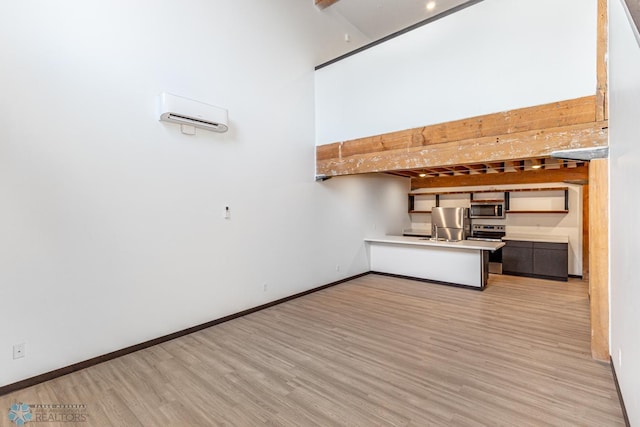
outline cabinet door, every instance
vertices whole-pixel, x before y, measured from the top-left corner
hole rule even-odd
[[[533,260],[533,268],[534,274],[564,280],[568,280],[568,245],[560,243],[538,243],[534,243]]]
[[[502,249],[503,265],[503,273],[526,274],[533,274],[533,246],[532,242],[512,241],[507,241],[506,244]]]

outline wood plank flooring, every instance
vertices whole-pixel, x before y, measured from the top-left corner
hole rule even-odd
[[[623,426],[624,422],[609,366],[590,359],[588,310],[587,283],[572,279],[568,283],[493,275],[485,292],[375,275],[369,275],[253,314],[35,386],[0,397],[0,411],[14,403],[86,403],[89,420],[80,426],[448,426]],[[65,426],[71,424],[54,422],[34,425]],[[11,425],[3,411],[0,425]]]

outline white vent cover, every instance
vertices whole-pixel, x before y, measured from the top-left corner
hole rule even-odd
[[[228,129],[228,112],[226,109],[164,92],[159,95],[158,106],[159,120],[190,126],[216,132],[226,132]]]

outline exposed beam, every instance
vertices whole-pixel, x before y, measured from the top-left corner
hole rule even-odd
[[[591,338],[591,352],[594,359],[605,361],[610,361],[609,346],[609,301],[608,297],[609,291],[609,268],[608,259],[609,255],[608,242],[608,159],[597,159],[590,162],[589,187],[589,209],[590,213],[589,224],[589,267]]]
[[[585,281],[589,281],[589,249],[590,245],[589,234],[589,222],[590,224],[589,215],[589,184],[587,184],[582,186],[582,257],[582,279]]]
[[[596,114],[595,121],[608,120],[608,98],[607,75],[607,55],[608,33],[608,23],[607,0],[598,0],[597,5],[598,14],[597,29],[597,67],[596,71],[597,81],[596,104]]]
[[[389,150],[383,153],[377,152],[358,155],[317,160],[317,173],[332,176],[410,169],[418,169],[440,167],[454,165],[513,160],[526,158],[547,157],[554,151],[575,148],[584,148],[606,146],[608,142],[608,122],[592,122],[583,124],[505,134],[505,135],[476,138],[408,148]]]
[[[414,178],[414,175],[408,172],[404,171],[389,171],[391,172],[386,172],[391,175],[399,176],[407,178]]]
[[[436,177],[412,178],[411,183],[411,189],[428,188],[457,187],[472,186],[480,186],[510,184],[524,184],[545,183],[569,181],[586,181],[588,178],[588,167],[587,165],[574,168],[541,170],[515,172],[511,172],[496,174],[485,174],[465,175],[449,177]]]
[[[315,5],[321,9],[323,9],[337,2],[339,0],[315,0]]]
[[[532,159],[531,162],[531,169],[540,169],[544,167],[544,164],[542,160],[540,159]]]
[[[433,168],[433,172],[434,171],[441,175],[447,175],[452,176],[454,175],[454,171],[453,171],[448,168]]]
[[[502,172],[504,169],[504,162],[493,162],[488,164],[488,167],[498,172]]]
[[[505,163],[505,168],[509,167],[513,168],[516,172],[520,172],[524,170],[524,161],[522,160],[517,160],[515,161],[510,161]]]
[[[501,137],[509,134],[541,129],[553,128],[586,123],[594,121],[596,106],[596,96],[588,96],[580,98],[507,111],[422,127],[352,140],[323,145],[316,147],[316,157],[317,161],[342,158],[371,153],[382,153],[389,151],[414,148],[455,141],[461,141],[492,136]]]
[[[431,170],[422,170],[417,172],[418,176],[422,175],[427,176],[438,176],[438,173]]]
[[[478,164],[473,164],[471,165],[467,165],[466,167],[479,173],[486,173],[486,167],[485,169],[484,165]]]
[[[448,168],[458,173],[468,175],[470,172],[470,168],[466,166],[462,165],[464,166],[455,166]]]

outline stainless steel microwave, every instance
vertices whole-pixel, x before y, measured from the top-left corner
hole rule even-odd
[[[485,200],[481,201],[480,200],[476,201],[471,201],[470,208],[470,218],[475,219],[487,218],[491,218],[500,219],[505,218],[505,208],[504,201],[492,200]]]

